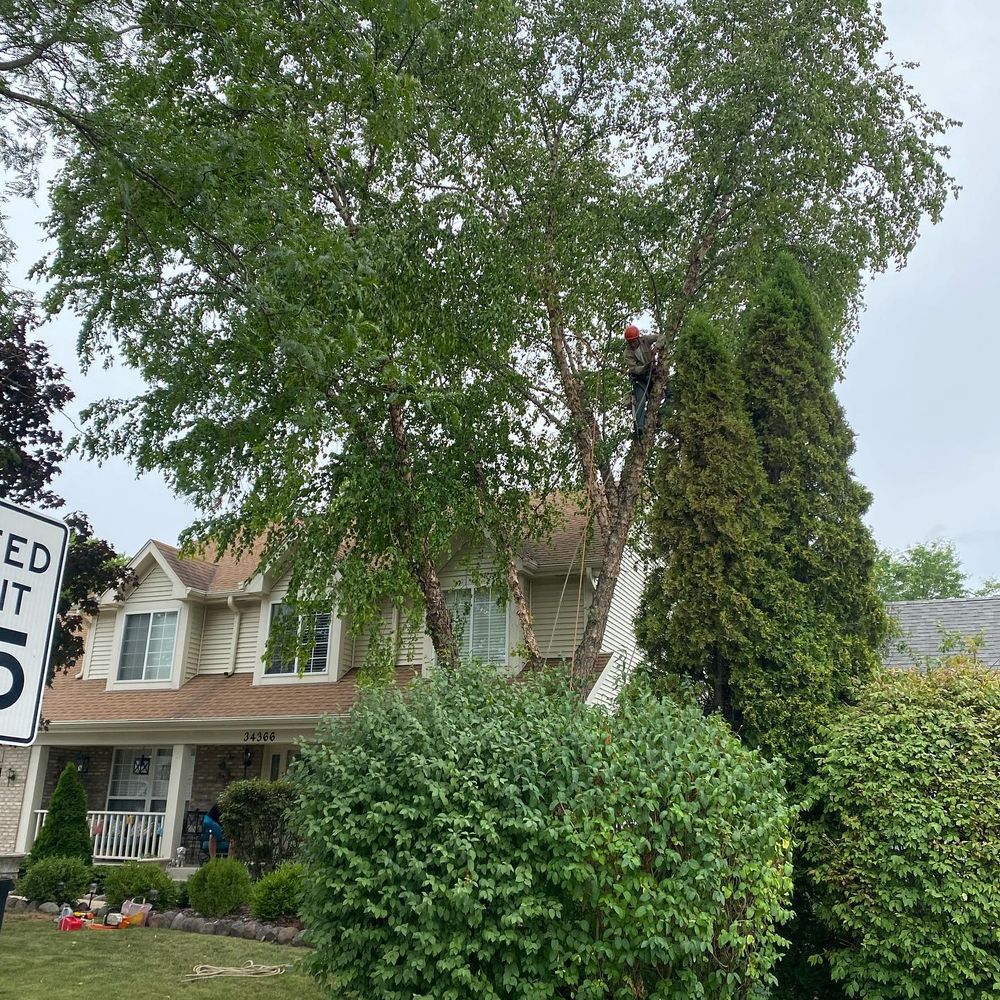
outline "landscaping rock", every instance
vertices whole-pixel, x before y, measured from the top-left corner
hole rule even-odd
[[[103,921],[111,910],[111,908],[106,904],[94,909],[95,919],[99,921]]]
[[[25,896],[9,895],[7,901],[7,910],[10,912],[20,912],[26,909],[28,902]]]
[[[244,923],[243,938],[249,940],[255,940],[260,926],[256,921],[247,921]]]
[[[215,921],[209,920],[205,920],[200,929],[200,933],[207,935],[214,935],[216,932],[216,925]]]
[[[160,926],[164,928],[170,928],[178,911],[174,910],[165,910],[160,913]]]
[[[230,923],[229,931],[229,935],[235,938],[239,938],[243,937],[244,929],[244,922],[241,920],[235,920]]]
[[[38,908],[38,904],[37,901],[30,900],[26,902],[25,908],[25,912],[36,912]]]
[[[292,944],[293,940],[298,932],[296,928],[291,926],[287,926],[279,929],[277,935],[277,943],[284,945]]]
[[[186,919],[185,915],[181,912],[178,912],[173,919],[170,925],[170,929],[175,930],[183,930]]]
[[[169,924],[164,925],[163,916],[162,914],[152,913],[147,917],[147,926],[151,928],[160,928],[165,926],[169,926]]]
[[[199,917],[189,916],[184,918],[183,930],[195,933],[200,933],[202,928],[204,925],[204,919]]]
[[[44,902],[38,905],[38,912],[53,915],[60,913],[61,908],[57,903],[51,902]]]
[[[266,942],[273,942],[277,940],[278,928],[269,924],[262,924],[259,928],[256,936],[256,940]]]
[[[308,943],[305,939],[305,929],[297,931],[291,943],[295,947],[307,947]]]

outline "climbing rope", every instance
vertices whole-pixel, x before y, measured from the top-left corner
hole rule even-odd
[[[195,966],[192,973],[184,977],[185,981],[200,980],[221,977],[255,977],[259,978],[280,975],[289,967],[281,965],[272,966],[256,964],[252,961],[248,961],[239,967],[219,967],[208,965],[201,965]]]

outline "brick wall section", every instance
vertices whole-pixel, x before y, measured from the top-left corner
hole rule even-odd
[[[197,746],[193,775],[190,808],[207,810],[218,801],[219,795],[230,782],[242,779],[260,777],[262,764],[262,747],[226,746]],[[249,763],[244,768],[244,753],[247,749],[251,755]],[[224,762],[228,777],[222,773],[219,762]]]
[[[14,852],[22,799],[24,792],[30,753],[30,747],[0,747],[0,805],[0,856]],[[12,769],[16,773],[16,780],[8,783],[7,772]]]
[[[45,783],[43,789],[41,808],[47,808],[56,784],[67,763],[73,763],[75,757],[79,752],[89,757],[88,770],[79,775],[85,790],[88,810],[102,810],[106,808],[107,793],[109,785],[113,747],[97,747],[57,748],[53,747],[50,751]]]

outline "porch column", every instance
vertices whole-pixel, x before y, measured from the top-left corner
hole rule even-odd
[[[196,749],[194,745],[174,744],[172,754],[170,776],[168,784],[166,814],[164,820],[160,852],[160,857],[173,858],[182,840],[185,809],[191,795]]]
[[[29,760],[22,803],[15,848],[18,853],[26,854],[30,851],[35,832],[35,812],[42,808],[42,798],[49,759],[50,746],[37,744],[32,748]]]

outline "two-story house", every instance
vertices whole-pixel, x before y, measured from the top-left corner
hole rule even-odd
[[[96,860],[110,862],[136,858],[171,858],[182,843],[196,859],[200,818],[230,781],[246,777],[276,778],[283,774],[299,740],[310,738],[323,715],[346,716],[357,697],[357,672],[367,653],[368,637],[354,634],[333,608],[316,619],[316,645],[305,664],[265,656],[269,630],[282,609],[289,577],[272,579],[258,571],[255,553],[241,559],[181,558],[176,547],[152,540],[130,561],[138,582],[122,602],[107,593],[87,633],[85,654],[77,672],[58,676],[43,698],[42,715],[46,725],[33,748],[0,748],[0,856],[12,863],[31,848],[59,774],[69,761],[75,765],[86,790]],[[546,540],[526,544],[517,565],[542,654],[549,659],[568,659],[581,635],[603,555],[599,537],[582,546],[586,520],[574,512]],[[512,601],[477,584],[468,567],[490,558],[479,552],[474,559],[459,555],[440,570],[450,606],[459,620],[463,653],[518,671],[522,629]],[[627,558],[614,599],[598,675],[588,698],[595,703],[614,698],[622,673],[636,656],[632,622],[642,590],[641,571],[635,558]],[[433,667],[433,649],[426,634],[406,634],[405,617],[387,606],[381,631],[392,641],[399,685]]]

